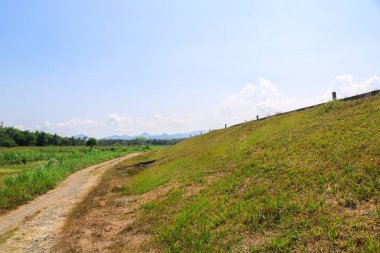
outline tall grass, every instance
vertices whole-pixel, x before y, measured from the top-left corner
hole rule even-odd
[[[146,147],[102,147],[96,148],[91,151],[87,148],[83,147],[47,147],[43,148],[31,147],[26,148],[13,148],[0,150],[0,180],[3,173],[3,177],[0,181],[0,213],[23,204],[39,195],[44,193],[53,188],[66,177],[70,174],[82,168],[95,164],[133,152],[145,151]]]

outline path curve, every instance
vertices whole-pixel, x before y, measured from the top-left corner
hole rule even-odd
[[[54,240],[63,226],[66,218],[72,208],[78,203],[97,185],[102,174],[110,167],[122,161],[133,157],[139,155],[139,153],[133,153],[125,156],[98,164],[81,170],[71,175],[63,182],[59,186],[45,194],[38,197],[32,201],[4,215],[0,216],[0,244],[1,252],[47,252],[53,244]]]

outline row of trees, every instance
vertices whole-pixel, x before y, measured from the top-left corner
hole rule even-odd
[[[135,146],[148,145],[173,145],[178,143],[184,139],[172,139],[168,140],[156,139],[146,139],[142,137],[137,137],[137,138],[130,140],[124,140],[118,139],[120,140],[110,139],[104,139],[98,140],[98,145],[104,146],[119,145]]]
[[[0,127],[0,146],[6,147],[21,146],[49,146],[47,145],[55,146],[76,146],[85,145],[86,141],[83,139],[71,137],[62,137],[55,134],[54,135],[40,131],[34,131],[36,132],[28,131],[24,131],[11,127]]]
[[[87,140],[85,139],[70,137],[62,137],[55,134],[54,135],[41,131],[37,131],[33,132],[28,130],[24,131],[11,127],[6,127],[0,126],[0,147],[28,146],[80,146],[87,145],[91,147],[97,145],[105,146],[118,145],[136,146],[149,145],[173,145],[183,140],[181,139],[164,140],[158,139],[146,139],[142,137],[138,137],[134,139],[130,140],[110,140],[106,139],[98,140],[91,138]]]

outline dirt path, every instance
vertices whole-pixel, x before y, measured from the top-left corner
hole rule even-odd
[[[83,169],[71,175],[61,184],[56,188],[30,202],[7,214],[0,217],[0,244],[1,252],[47,252],[53,244],[54,239],[55,239],[64,223],[65,219],[73,207],[84,198],[89,191],[97,184],[102,174],[110,167],[123,160],[131,158],[139,154],[135,153]]]

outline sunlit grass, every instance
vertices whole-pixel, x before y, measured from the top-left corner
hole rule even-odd
[[[127,161],[125,165],[141,160],[157,160],[153,165],[126,179],[121,194],[141,194],[155,190],[163,185],[175,185],[177,190],[174,198],[170,194],[165,200],[152,200],[141,207],[145,214],[139,221],[145,225],[144,232],[151,233],[156,239],[152,246],[171,252],[194,252],[243,251],[247,252],[320,251],[356,251],[379,252],[380,224],[379,214],[380,188],[380,98],[378,96],[349,102],[333,102],[308,110],[251,122],[224,130],[214,131],[208,134],[189,139],[172,147],[135,160]],[[200,191],[191,195],[190,186],[202,187]]]

